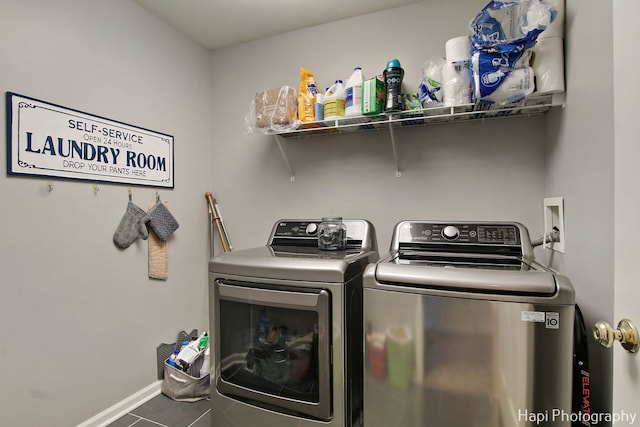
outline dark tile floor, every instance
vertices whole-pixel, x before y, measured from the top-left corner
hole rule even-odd
[[[211,402],[209,398],[201,400],[197,402],[181,402],[175,401],[162,394],[160,394],[131,411],[107,426],[109,427],[207,427],[211,427]]]

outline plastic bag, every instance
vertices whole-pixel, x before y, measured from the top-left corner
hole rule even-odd
[[[245,117],[244,124],[245,129],[249,132],[259,130],[265,134],[290,131],[297,129],[300,123],[297,119],[297,101],[295,89],[287,86],[272,89],[256,93],[254,98],[251,102],[249,111]]]
[[[535,90],[533,70],[530,66],[531,50],[536,44],[537,38],[556,17],[556,11],[541,0],[523,0],[521,1],[492,1],[479,12],[470,24],[472,48],[470,69],[472,78],[473,102],[480,102],[505,104],[515,102],[531,94]]]
[[[473,78],[472,84],[473,90],[473,99],[483,102],[503,104],[515,102],[531,94],[535,88],[533,77],[533,70],[529,66],[531,55],[531,50],[527,50],[502,54],[484,50],[473,50],[471,58],[471,71]]]
[[[433,107],[442,104],[444,91],[443,88],[443,69],[445,62],[445,58],[431,58],[425,62],[422,69],[422,76],[418,88],[418,97],[423,108]]]
[[[414,110],[420,110],[422,107],[421,102],[418,95],[410,93],[403,93],[402,95],[403,111]]]
[[[539,34],[546,29],[549,24],[554,21],[557,14],[555,10],[540,0],[504,1],[491,1],[470,23],[472,45],[476,49],[491,49],[499,53],[519,51],[533,47]]]
[[[474,94],[475,98],[480,100],[485,103],[496,103],[502,105],[518,101],[533,93],[535,87],[533,67],[522,67],[506,72],[499,70],[493,73],[488,73],[482,77],[493,79],[493,81],[481,84],[475,83],[474,88],[478,92]],[[488,87],[492,90],[485,92],[481,91]]]

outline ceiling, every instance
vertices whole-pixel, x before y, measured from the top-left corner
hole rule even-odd
[[[291,0],[132,0],[137,4],[163,20],[201,45],[212,50],[312,26],[419,2],[424,0],[323,0],[319,1]]]

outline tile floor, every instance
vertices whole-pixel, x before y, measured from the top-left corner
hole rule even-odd
[[[159,394],[145,403],[126,414],[107,426],[110,427],[211,427],[211,402],[209,398],[201,400],[197,402],[178,402],[171,399],[162,394]]]

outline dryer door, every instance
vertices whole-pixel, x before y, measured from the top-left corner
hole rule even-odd
[[[327,420],[331,419],[331,389],[330,384],[331,362],[330,353],[331,333],[330,293],[322,289],[274,289],[253,284],[216,281],[214,286],[216,311],[215,336],[215,385],[220,393],[253,404],[312,418]]]

